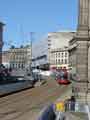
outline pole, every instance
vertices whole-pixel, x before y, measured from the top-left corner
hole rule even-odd
[[[30,32],[30,43],[31,49],[30,53],[31,51],[30,62],[30,70],[32,70],[32,46],[33,36],[34,32]]]
[[[88,59],[89,60],[87,57],[87,62],[88,60],[87,65],[87,85],[86,98],[86,103],[88,106],[88,89],[89,79],[88,75],[89,77],[88,73],[88,69],[89,71],[88,66],[88,61],[89,63]],[[88,57],[89,47],[87,43],[87,45],[87,49],[88,53],[87,51],[87,55]],[[89,117],[90,117],[90,116],[89,115]]]

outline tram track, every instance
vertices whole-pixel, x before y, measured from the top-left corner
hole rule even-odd
[[[38,87],[30,89],[30,90],[23,91],[19,93],[11,95],[1,98],[0,99],[0,108],[3,108],[1,109],[0,110],[0,120],[24,120],[23,118],[23,117],[27,116],[28,112],[31,117],[33,117],[37,111],[39,112],[44,106],[50,104],[50,103],[55,101],[59,96],[60,98],[60,94],[63,93],[66,87],[67,86],[57,86],[57,82],[56,84],[55,81],[48,81],[48,84]],[[29,120],[30,119],[25,119],[25,120]],[[34,120],[33,118],[32,120]]]

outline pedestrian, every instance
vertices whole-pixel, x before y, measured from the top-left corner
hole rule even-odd
[[[76,100],[74,96],[71,96],[70,103],[70,107],[71,111],[75,111],[75,106]]]
[[[70,103],[70,98],[69,98],[65,100],[65,112],[70,110],[70,105],[71,101]]]
[[[56,103],[56,113],[55,111],[56,115],[56,119],[54,120],[65,120],[65,113],[64,115],[65,109],[65,103],[62,101],[58,102],[60,103]]]

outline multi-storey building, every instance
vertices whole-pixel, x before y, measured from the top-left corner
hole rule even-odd
[[[37,42],[39,43],[34,43],[33,46],[33,60],[32,62],[34,67],[39,66],[44,66],[42,65],[46,66],[45,65],[49,67],[53,64],[54,65],[56,65],[56,60],[57,60],[55,56],[52,55],[52,53],[56,52],[55,55],[57,52],[56,53],[57,49],[60,51],[63,47],[64,49],[66,45],[67,47],[69,43],[68,44],[69,40],[71,40],[73,38],[74,32],[51,32],[53,33],[49,33],[47,37],[44,39]],[[55,63],[52,63],[53,59],[55,59],[54,62]],[[61,65],[61,60],[60,63]]]
[[[62,48],[52,49],[50,52],[50,68],[54,68],[52,67],[56,68],[65,67],[68,69],[69,61],[69,56],[68,47],[66,47]]]
[[[2,55],[3,57],[2,56],[3,60],[3,64],[11,68],[16,69],[20,69],[18,68],[23,69],[29,67],[31,63],[31,50],[30,46],[25,46],[27,47],[16,48],[12,48],[7,51],[4,51]]]

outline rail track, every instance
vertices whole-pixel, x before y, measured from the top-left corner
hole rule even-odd
[[[51,80],[47,80],[47,83],[39,87],[34,88],[25,90],[26,91],[23,91],[7,96],[0,98],[0,120],[37,120],[39,114],[42,109],[43,108],[48,105],[55,101],[56,99],[60,97],[60,95],[64,93],[67,89],[67,87],[65,86],[58,86],[56,82],[57,81]]]

